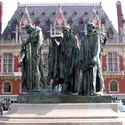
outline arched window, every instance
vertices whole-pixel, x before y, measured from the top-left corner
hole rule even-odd
[[[112,81],[110,84],[110,91],[118,91],[119,90],[118,83],[116,81]]]
[[[12,91],[12,86],[10,82],[5,82],[3,85],[3,93],[11,93]]]

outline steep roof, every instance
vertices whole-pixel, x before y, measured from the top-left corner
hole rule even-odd
[[[24,11],[26,5],[29,15],[31,19],[34,24],[37,22],[35,21],[39,21],[39,26],[44,30],[42,31],[47,33],[48,29],[49,31],[49,26],[48,21],[48,19],[50,23],[54,24],[54,21],[60,5],[65,18],[68,24],[72,23],[71,24],[72,30],[73,28],[76,34],[78,32],[82,34],[80,38],[82,39],[85,26],[84,24],[88,22],[92,13],[93,9],[93,4],[81,3],[78,4],[74,3],[65,3],[61,4],[37,4],[39,5],[33,4],[19,4],[18,7],[15,12],[10,21],[9,21],[12,25],[15,20],[19,20],[17,21],[20,22],[22,18]],[[103,9],[101,5],[102,4],[96,4],[95,7],[96,10],[100,20],[104,20],[102,21],[105,22],[105,28],[107,32],[110,27],[111,27],[115,35],[114,36],[116,39],[117,33],[107,15]],[[12,26],[11,24],[11,29],[16,29]],[[49,35],[48,33],[48,35],[46,34],[47,38]],[[6,29],[4,32],[5,33]]]

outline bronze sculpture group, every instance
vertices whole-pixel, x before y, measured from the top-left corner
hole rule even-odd
[[[87,26],[87,35],[82,39],[80,49],[78,48],[77,44],[78,40],[76,36],[72,34],[71,30],[69,26],[64,26],[63,29],[63,34],[58,35],[50,38],[50,40],[48,60],[48,71],[47,84],[45,84],[44,72],[43,67],[44,69],[43,54],[42,55],[43,47],[43,38],[42,33],[40,28],[32,25],[28,25],[26,26],[26,30],[29,35],[26,41],[25,42],[22,38],[22,44],[21,48],[19,64],[22,68],[22,86],[27,89],[27,91],[35,92],[39,92],[46,88],[46,85],[49,85],[50,80],[53,79],[53,85],[63,84],[63,89],[62,94],[67,94],[78,93],[79,95],[88,96],[101,96],[105,94],[104,80],[103,79],[101,70],[100,55],[103,48],[106,43],[107,38],[106,35],[99,30],[96,29],[93,23],[88,23]],[[79,84],[80,70],[82,73],[82,77],[80,85]]]

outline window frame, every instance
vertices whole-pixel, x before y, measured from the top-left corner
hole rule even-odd
[[[21,34],[24,40],[26,40],[28,36],[28,35],[25,28],[21,28]]]
[[[119,88],[119,82],[115,80],[111,80],[109,83],[109,92],[112,93],[118,93],[120,89]],[[116,82],[117,86],[117,90],[115,91],[111,90],[111,86],[112,82]]]
[[[119,57],[118,59],[119,55],[118,57],[118,52],[108,52],[107,55],[107,72],[114,73],[119,72]],[[110,62],[109,61],[109,54],[112,54],[111,59],[113,61]],[[117,67],[116,71],[115,72],[115,67],[114,69],[113,64],[115,64],[116,63]],[[111,66],[112,70],[111,72],[109,68],[110,67],[109,64],[110,63],[111,63],[112,67]],[[116,57],[113,56],[113,54],[116,54]],[[114,61],[116,58],[116,62],[115,63]]]
[[[3,65],[2,72],[6,74],[7,73],[8,74],[9,73],[13,73],[14,71],[14,59],[13,52],[5,52],[1,55],[3,55],[2,62],[2,67]],[[7,55],[7,67],[8,65],[8,58],[9,60],[8,55],[11,54],[12,54],[12,72],[8,72],[8,66],[7,68],[7,72],[4,72],[4,63],[5,65],[4,60],[5,59],[4,56],[6,53]]]
[[[13,91],[12,87],[13,89],[12,82],[8,81],[4,81],[2,85],[2,94],[12,94],[12,89]],[[11,87],[11,91],[9,92],[4,92],[4,89],[5,83],[9,83]]]

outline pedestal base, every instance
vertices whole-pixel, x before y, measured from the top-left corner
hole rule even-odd
[[[71,95],[64,95],[48,92],[45,93],[43,92],[39,93],[35,93],[21,94],[17,97],[17,102],[20,103],[38,103],[36,104],[41,103],[111,103],[112,101],[112,97],[110,96],[87,96]]]
[[[73,103],[66,104],[62,103],[64,104],[15,104],[11,105],[11,110],[6,114],[0,117],[0,125],[125,125],[123,124],[125,121],[125,114],[122,118],[117,112],[117,104],[109,103],[106,104],[102,103],[97,103],[99,104],[93,103],[87,103],[85,104],[77,103],[71,104]]]

